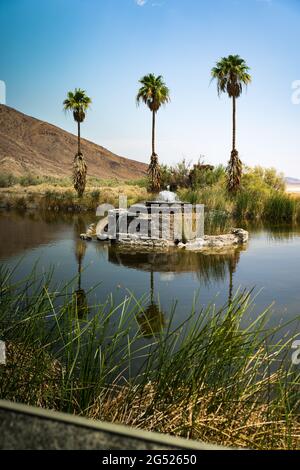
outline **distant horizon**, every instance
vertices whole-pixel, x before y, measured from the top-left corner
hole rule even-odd
[[[300,106],[292,103],[293,86],[300,78],[300,71],[296,59],[298,55],[300,6],[295,0],[213,0],[209,1],[184,0],[139,1],[133,0],[66,0],[62,2],[58,0],[26,0],[1,0],[0,13],[5,20],[0,33],[1,43],[7,45],[3,49],[0,81],[6,84],[6,105],[23,113],[50,123],[74,134],[76,129],[71,116],[65,115],[62,109],[62,102],[67,92],[77,87],[84,88],[94,102],[82,127],[82,137],[106,148],[112,152],[147,164],[151,153],[151,115],[144,106],[136,107],[135,100],[140,77],[149,72],[162,75],[171,91],[171,103],[159,111],[157,118],[157,151],[161,163],[171,165],[183,159],[196,162],[201,154],[207,163],[226,165],[230,155],[231,135],[231,102],[226,96],[218,97],[215,83],[210,83],[210,71],[220,57],[230,54],[240,54],[251,68],[253,82],[237,103],[237,145],[242,161],[249,166],[274,167],[288,177],[300,178],[298,140],[300,121]],[[80,26],[80,35],[73,26],[78,22]]]

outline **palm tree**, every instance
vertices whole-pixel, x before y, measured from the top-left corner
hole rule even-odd
[[[91,103],[91,99],[87,96],[85,91],[80,89],[75,88],[74,92],[69,91],[66,98],[63,103],[64,109],[66,111],[72,111],[74,119],[77,123],[78,129],[78,146],[77,153],[75,156],[73,166],[73,179],[74,187],[77,192],[79,197],[82,197],[85,189],[86,182],[87,166],[83,155],[81,149],[80,124],[85,120],[86,112],[89,107]]]
[[[213,68],[211,72],[212,78],[217,80],[217,86],[218,94],[227,93],[230,98],[232,98],[233,108],[233,126],[232,149],[227,171],[228,175],[227,187],[230,192],[234,192],[239,188],[242,174],[242,164],[236,149],[236,99],[240,97],[244,87],[251,83],[251,77],[249,73],[249,68],[244,60],[238,55],[230,55],[220,59]]]
[[[158,161],[158,157],[155,151],[155,132],[156,114],[161,106],[167,104],[170,100],[169,90],[163,80],[163,76],[156,76],[153,74],[147,74],[138,81],[142,85],[139,90],[136,99],[138,105],[142,101],[149,108],[152,113],[152,153],[150,163],[148,169],[148,173],[150,181],[150,190],[153,192],[159,192],[160,188],[160,181],[161,177],[160,172],[160,167]]]

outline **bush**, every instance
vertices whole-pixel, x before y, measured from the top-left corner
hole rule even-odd
[[[225,180],[225,168],[222,164],[214,168],[213,166],[201,164],[199,161],[193,168],[190,172],[189,177],[190,181],[190,185],[195,189],[199,188],[203,188],[207,186],[211,186],[215,184],[221,180]]]
[[[34,186],[39,185],[45,183],[52,184],[55,186],[68,186],[72,184],[70,178],[58,178],[50,176],[38,176],[30,174],[27,174],[20,177],[17,177],[10,173],[5,173],[0,175],[0,187],[4,188],[12,186],[16,184],[19,184],[24,187],[30,186]]]
[[[17,181],[17,179],[13,174],[9,173],[7,174],[3,173],[5,174],[0,174],[0,188],[5,188],[13,186]]]
[[[125,184],[131,186],[137,186],[141,188],[147,188],[148,186],[148,180],[145,176],[145,178],[136,179],[128,180],[125,181]]]
[[[191,188],[195,190],[203,187],[212,185],[219,181],[225,174],[225,169],[221,164],[215,168],[213,166],[204,164],[199,159],[198,163],[193,165],[184,159],[174,166],[161,165],[161,185],[164,189],[169,185],[171,190],[175,190],[178,188]]]
[[[94,200],[98,201],[100,196],[100,191],[98,190],[93,190],[90,194],[91,199]]]
[[[25,187],[28,186],[32,186],[42,184],[43,180],[41,177],[28,174],[19,178],[19,183],[20,185]]]
[[[189,176],[191,168],[191,163],[184,159],[178,163],[174,166],[161,165],[161,188],[165,188],[169,185],[171,190],[175,190],[178,188],[186,188],[190,186]]]
[[[256,186],[263,187],[270,190],[283,191],[285,190],[285,182],[283,173],[279,173],[273,168],[264,168],[257,166],[253,168],[246,167],[243,174],[242,179],[242,187],[247,187],[245,188]]]

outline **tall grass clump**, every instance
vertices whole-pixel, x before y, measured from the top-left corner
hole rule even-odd
[[[293,449],[299,447],[299,372],[290,366],[291,344],[292,339],[280,333],[279,328],[268,328],[268,311],[262,312],[254,321],[250,320],[252,305],[251,296],[247,293],[237,294],[231,304],[218,309],[212,305],[204,310],[192,304],[190,315],[180,324],[174,321],[174,310],[170,309],[167,322],[154,322],[151,316],[146,339],[143,335],[145,321],[149,312],[149,299],[136,299],[129,293],[119,305],[111,298],[97,306],[88,306],[83,318],[70,284],[64,288],[51,288],[51,275],[40,279],[35,274],[17,283],[12,282],[13,272],[2,268],[0,275],[0,337],[7,343],[7,364],[0,367],[0,394],[1,398],[83,415],[91,418],[122,423],[141,428],[219,444],[264,449],[278,448]],[[166,325],[161,331],[151,331],[151,325]],[[151,308],[151,315],[161,313],[158,304],[156,309]],[[139,323],[143,318],[143,329]]]
[[[243,189],[237,193],[234,197],[234,207],[233,214],[236,218],[241,219],[261,219],[264,213],[265,204],[268,200],[269,196],[269,191],[253,188],[249,188],[247,189]]]
[[[220,184],[209,186],[203,188],[199,188],[195,190],[191,189],[187,189],[179,190],[178,192],[180,199],[191,204],[204,204],[206,211],[221,211],[230,214],[232,214],[234,202],[230,199],[226,193],[226,189]]]
[[[284,193],[275,193],[270,196],[265,205],[264,210],[264,219],[268,221],[277,222],[287,222],[291,223],[295,221],[297,217],[297,201],[288,195]]]

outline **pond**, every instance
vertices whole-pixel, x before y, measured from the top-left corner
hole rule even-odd
[[[92,286],[97,286],[90,292],[88,302],[92,304],[101,303],[112,293],[116,302],[122,301],[129,291],[138,298],[149,294],[150,315],[158,314],[164,317],[161,321],[165,321],[170,313],[172,305],[176,302],[176,321],[181,322],[190,314],[194,298],[197,304],[204,307],[212,303],[222,307],[233,296],[238,289],[253,289],[256,295],[253,307],[253,315],[256,315],[273,303],[272,325],[288,321],[300,314],[300,282],[299,278],[300,254],[300,226],[281,226],[273,227],[253,226],[247,227],[250,233],[250,240],[246,247],[236,249],[232,248],[223,253],[209,254],[186,252],[177,249],[164,253],[151,253],[125,252],[102,242],[84,242],[79,239],[79,234],[85,231],[88,224],[95,221],[93,215],[65,215],[50,213],[23,213],[2,211],[0,215],[1,242],[0,247],[0,259],[2,265],[14,266],[19,263],[14,277],[19,280],[29,274],[36,262],[38,271],[43,272],[53,266],[55,281],[63,284],[74,277],[74,286],[89,292]],[[80,279],[75,278],[82,267]]]

